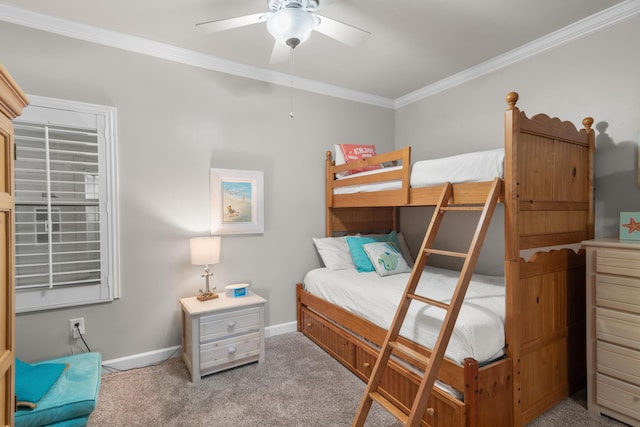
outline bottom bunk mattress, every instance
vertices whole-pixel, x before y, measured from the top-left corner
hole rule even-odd
[[[504,355],[505,338],[504,333],[505,301],[504,277],[486,276],[474,274],[469,286],[445,355],[451,361],[462,364],[465,358],[471,357],[482,363],[494,360]],[[325,268],[317,268],[307,273],[303,282],[305,290],[374,323],[387,330],[392,321],[410,275],[407,272],[381,278],[376,272],[358,272],[354,269],[332,270]],[[445,315],[444,310],[413,301],[399,335],[429,348],[433,348]],[[428,266],[423,272],[416,293],[434,299],[445,302],[450,301],[460,272]]]

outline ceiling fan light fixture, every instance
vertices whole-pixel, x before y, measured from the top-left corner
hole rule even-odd
[[[304,42],[309,36],[314,27],[318,24],[318,20],[312,15],[306,11],[300,8],[284,8],[274,13],[267,21],[267,29],[277,42],[293,48]]]

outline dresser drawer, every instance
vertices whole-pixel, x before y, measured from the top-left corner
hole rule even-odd
[[[606,308],[601,307],[597,307],[596,311],[595,326],[597,339],[639,350],[640,350],[640,316],[630,313],[620,312]]]
[[[640,387],[640,351],[630,349],[605,342],[599,341],[597,344],[597,372],[628,382]]]
[[[635,386],[619,380],[598,373],[596,381],[597,401],[602,406],[613,410],[637,420],[640,419],[640,387]]]
[[[237,361],[244,361],[249,358],[253,358],[257,361],[260,351],[260,332],[248,334],[205,344],[200,346],[200,368],[202,371],[219,365]]]
[[[596,274],[596,286],[595,290],[597,306],[632,312],[640,314],[640,279],[602,274]]]
[[[601,248],[597,250],[596,263],[596,273],[606,273],[610,274],[634,277],[640,277],[640,252],[638,251],[617,249],[605,249]]]
[[[200,342],[202,343],[217,339],[224,338],[234,335],[248,333],[260,330],[260,312],[258,307],[253,307],[248,309],[238,310],[232,312],[209,315],[201,318],[200,323]]]

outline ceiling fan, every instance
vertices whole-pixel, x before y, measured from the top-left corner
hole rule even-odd
[[[196,26],[207,32],[217,32],[254,24],[266,22],[267,29],[276,41],[271,56],[271,63],[284,62],[288,57],[290,51],[305,41],[313,30],[321,33],[350,46],[357,46],[364,42],[371,33],[358,28],[317,14],[316,11],[334,0],[266,0],[269,12],[211,21],[200,23]]]

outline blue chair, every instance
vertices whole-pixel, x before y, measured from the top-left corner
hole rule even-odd
[[[67,427],[81,427],[87,424],[89,416],[96,406],[101,378],[101,354],[94,352],[88,352],[44,361],[33,364],[35,366],[48,363],[67,364],[68,366],[62,373],[51,387],[36,403],[36,407],[32,409],[19,408],[15,413],[15,427],[37,427],[44,426]],[[19,370],[16,370],[16,384],[20,382]]]

